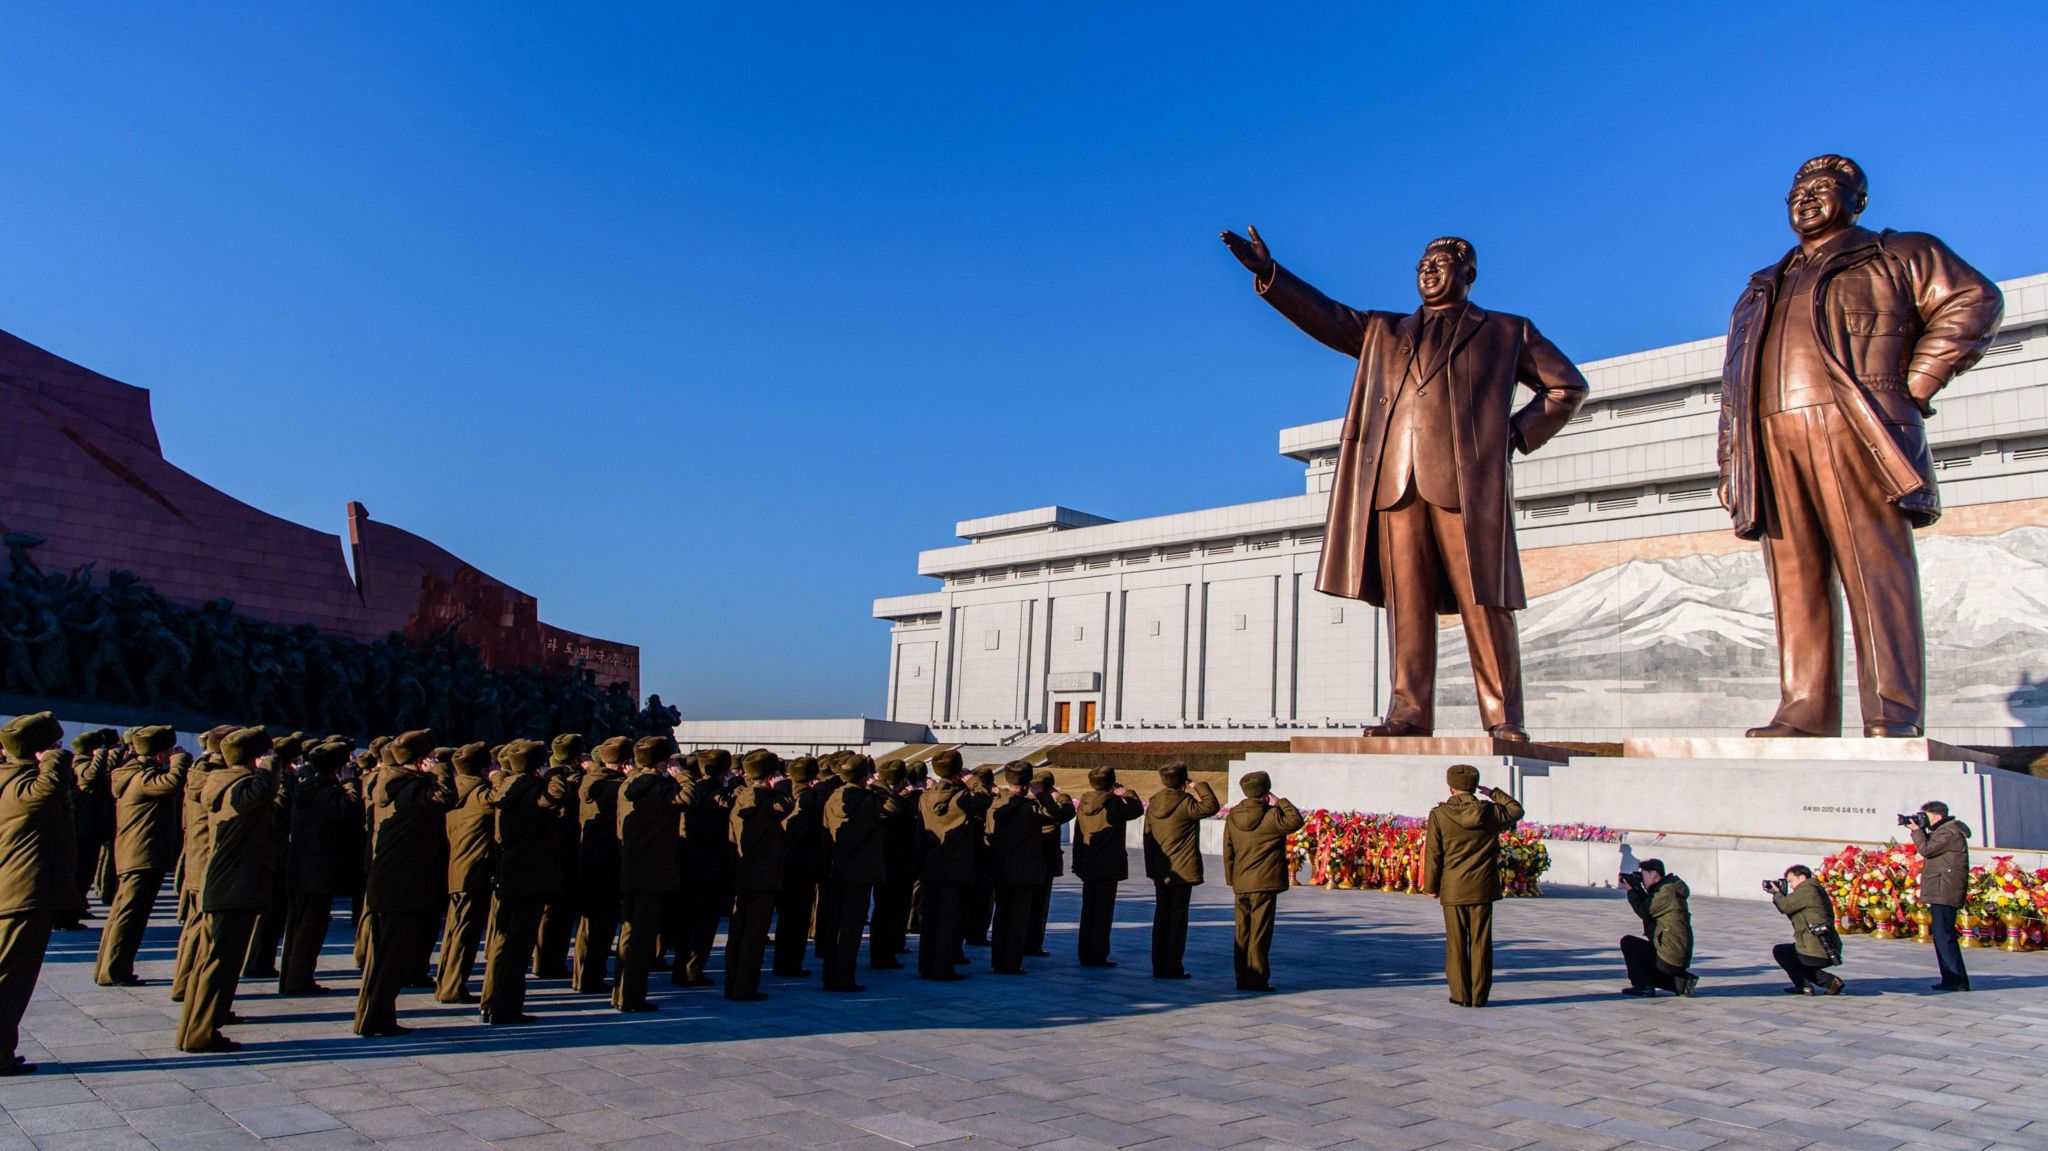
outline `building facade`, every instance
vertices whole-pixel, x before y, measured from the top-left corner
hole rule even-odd
[[[936,737],[981,742],[1023,731],[1115,733],[1110,738],[1159,738],[1354,728],[1377,720],[1389,695],[1385,621],[1370,604],[1321,596],[1313,589],[1341,420],[1282,429],[1279,451],[1304,465],[1304,491],[1282,498],[1122,522],[1054,506],[960,522],[961,544],[920,553],[917,573],[940,581],[939,589],[875,600],[873,616],[889,622],[888,719],[929,726]],[[1592,395],[1570,426],[1536,455],[1515,460],[1512,490],[1530,604],[1520,617],[1529,724],[1540,739],[1612,739],[1643,732],[1727,734],[1768,719],[1777,701],[1775,635],[1759,545],[1735,538],[1714,493],[1722,342],[1718,337],[1584,364]],[[1947,514],[1918,535],[1928,636],[1930,735],[1968,743],[2048,743],[2048,486],[2048,274],[2005,282],[2005,326],[1980,364],[1943,391],[1929,426]],[[1440,629],[1439,732],[1479,731],[1461,631],[1453,618]]]

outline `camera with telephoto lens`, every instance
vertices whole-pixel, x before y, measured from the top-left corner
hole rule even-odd
[[[1643,886],[1643,874],[1641,870],[1627,872],[1618,873],[1618,882],[1632,890],[1641,890]]]
[[[1788,893],[1789,886],[1787,880],[1780,878],[1778,879],[1766,879],[1761,883],[1762,890],[1769,894],[1782,896]]]
[[[1903,827],[1915,827],[1923,831],[1928,830],[1930,820],[1926,812],[1915,812],[1908,814],[1900,814],[1897,818],[1897,825]]]

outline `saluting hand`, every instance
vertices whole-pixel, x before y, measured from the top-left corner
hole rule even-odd
[[[1221,233],[1222,240],[1240,262],[1259,279],[1263,280],[1270,276],[1275,266],[1270,250],[1254,226],[1248,226],[1249,239],[1227,230]]]

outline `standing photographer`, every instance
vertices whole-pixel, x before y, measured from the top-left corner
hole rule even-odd
[[[1824,970],[1841,963],[1841,945],[1834,926],[1834,910],[1831,898],[1806,865],[1794,865],[1786,870],[1781,879],[1763,881],[1763,889],[1771,895],[1775,907],[1790,920],[1795,939],[1793,943],[1775,945],[1772,956],[1792,981],[1784,991],[1788,994],[1811,994],[1817,991],[1830,995],[1840,995],[1846,986],[1840,978]]]
[[[1923,862],[1920,883],[1920,899],[1932,912],[1932,936],[1941,978],[1931,989],[1939,991],[1969,991],[1969,983],[1955,927],[1957,913],[1966,901],[1970,870],[1968,854],[1969,827],[1951,816],[1945,803],[1934,801],[1923,804],[1919,813],[1899,816],[1900,826],[1911,826],[1911,838]]]
[[[1619,942],[1630,982],[1623,994],[1654,998],[1659,989],[1690,998],[1699,979],[1688,971],[1693,949],[1693,934],[1688,905],[1689,889],[1681,878],[1667,874],[1661,860],[1643,860],[1639,871],[1622,873],[1619,877],[1626,890],[1628,902],[1643,923],[1646,937],[1626,936]]]

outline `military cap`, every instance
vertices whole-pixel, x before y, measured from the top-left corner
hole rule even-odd
[[[547,762],[550,754],[549,745],[528,739],[516,739],[507,744],[503,750],[504,762],[507,769],[516,773],[535,772]]]
[[[763,780],[773,775],[782,765],[779,757],[773,752],[763,749],[757,749],[747,753],[742,762],[742,770],[746,779],[753,781]]]
[[[152,756],[171,749],[176,744],[176,734],[173,728],[165,725],[152,725],[132,728],[126,737],[130,747],[139,755]]]
[[[1032,770],[1029,764],[1018,761],[1006,764],[1002,769],[1003,782],[1007,785],[1022,786],[1030,784],[1032,780]]]
[[[1055,785],[1055,776],[1051,770],[1042,768],[1035,771],[1032,778],[1033,785],[1039,787],[1050,788]]]
[[[1087,779],[1091,787],[1100,790],[1113,790],[1117,785],[1116,773],[1112,767],[1097,767],[1089,770]]]
[[[905,776],[905,768],[902,760],[891,758],[882,761],[875,769],[875,775],[878,782],[891,789],[899,787]]]
[[[220,740],[237,729],[232,725],[219,725],[200,734],[199,738],[203,752],[209,754],[217,754],[220,749]]]
[[[607,739],[599,743],[593,750],[593,755],[601,764],[615,766],[629,762],[634,756],[634,745],[632,739],[622,736]],[[553,761],[559,763],[568,762],[558,758]]]
[[[432,731],[421,729],[406,732],[394,738],[384,749],[386,754],[391,757],[390,762],[396,765],[409,766],[431,755],[435,747]]]
[[[297,734],[286,736],[275,741],[272,746],[272,753],[280,763],[290,763],[301,759],[304,753],[304,736]]]
[[[956,778],[963,767],[963,759],[957,749],[949,748],[935,754],[927,762],[930,771],[941,778]]]
[[[722,749],[702,749],[695,753],[700,770],[707,776],[721,775],[730,769],[732,762],[732,754]]]
[[[584,735],[577,733],[563,733],[555,737],[550,746],[551,763],[558,766],[572,763],[583,755],[588,745]]]
[[[676,749],[674,741],[670,737],[659,735],[649,735],[635,742],[632,746],[632,758],[635,766],[645,768],[657,767],[674,757]]]
[[[224,762],[230,767],[244,767],[253,765],[257,758],[272,748],[272,739],[262,727],[250,727],[238,730],[220,739],[220,749]]]
[[[906,778],[919,782],[927,781],[931,777],[932,772],[929,760],[905,765]]]
[[[1176,788],[1188,784],[1189,774],[1186,764],[1177,762],[1165,765],[1157,771],[1161,782],[1164,786]]]
[[[983,785],[992,785],[995,779],[997,770],[995,766],[988,764],[981,764],[972,769],[972,774],[982,781]]]
[[[99,728],[82,732],[73,738],[72,747],[75,754],[81,756],[89,756],[99,749],[117,746],[121,741],[119,734],[114,728]]]
[[[378,766],[377,757],[367,750],[355,755],[355,767],[358,775],[367,775],[375,771]]]
[[[835,773],[847,783],[859,783],[870,777],[874,772],[874,762],[866,755],[848,754],[838,758],[834,766]]]
[[[816,780],[819,774],[818,760],[809,756],[798,756],[786,762],[785,771],[792,782],[806,783]]]
[[[452,758],[458,747],[449,745],[441,745],[434,748],[431,754],[432,758],[439,762],[444,763],[452,762]]]
[[[381,761],[383,751],[391,742],[394,737],[389,735],[380,735],[372,739],[368,745],[367,749],[372,755],[377,756]]]
[[[457,749],[453,754],[450,761],[457,774],[470,775],[484,775],[491,762],[488,745],[482,742],[472,742]]]
[[[1261,799],[1267,796],[1271,790],[1270,775],[1264,771],[1254,771],[1245,774],[1240,780],[1240,787],[1245,797],[1253,799]]]
[[[336,770],[349,756],[349,747],[345,742],[327,741],[316,745],[305,752],[305,761],[317,770],[327,771]]]
[[[62,724],[48,711],[15,717],[0,729],[0,747],[9,756],[19,759],[31,758],[59,744],[62,739]]]
[[[1479,772],[1476,767],[1466,764],[1455,764],[1447,769],[1446,777],[1448,785],[1453,791],[1471,792],[1477,789],[1479,781]]]

